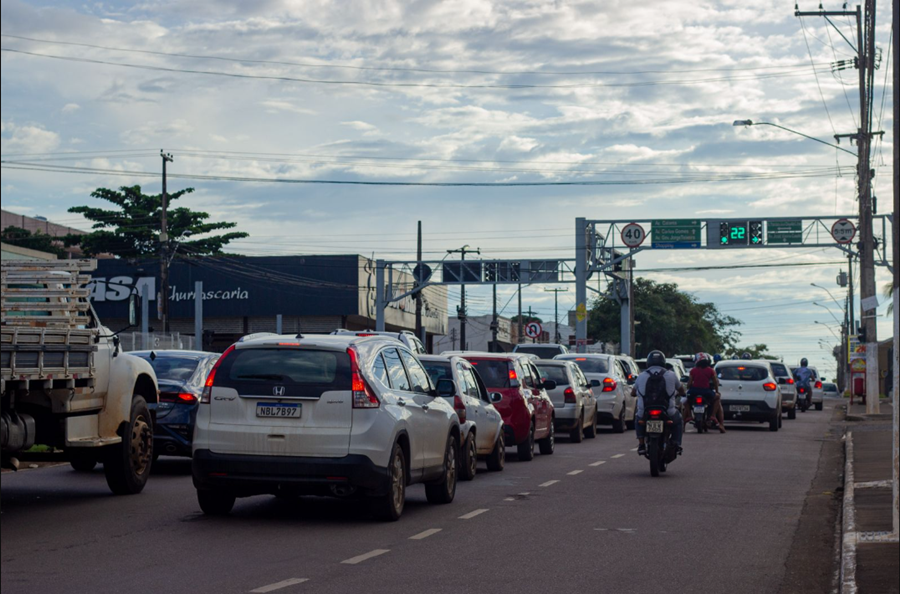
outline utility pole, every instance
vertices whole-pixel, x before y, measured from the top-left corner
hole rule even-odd
[[[897,165],[900,161],[900,146],[897,141],[900,136],[900,104],[896,96],[896,82],[900,73],[897,64],[900,53],[900,41],[897,31],[900,20],[898,16],[898,8],[896,0],[893,4],[893,71],[894,90],[893,139],[893,186],[894,202],[892,226],[893,231],[893,312],[894,324],[893,347],[893,446],[892,450],[893,468],[893,538],[900,538],[900,493],[898,487],[898,478],[900,478],[900,455],[898,455],[898,442],[900,438],[900,414],[898,410],[900,391],[900,267],[900,240],[897,230],[900,219],[900,173]]]
[[[558,344],[561,342],[561,338],[558,327],[559,325],[559,317],[558,296],[561,291],[563,293],[568,292],[568,288],[554,288],[552,289],[545,289],[545,292],[550,292],[554,293],[555,304],[554,325],[555,343]]]
[[[865,309],[877,297],[874,256],[875,242],[872,215],[871,177],[873,173],[870,162],[871,142],[873,136],[881,133],[872,131],[872,106],[875,64],[875,0],[864,0],[865,7],[857,6],[855,10],[826,11],[821,8],[814,12],[794,11],[797,17],[816,16],[825,18],[830,26],[834,26],[828,16],[855,17],[857,34],[857,58],[856,63],[859,73],[859,95],[860,109],[859,130],[853,134],[836,134],[835,139],[846,137],[856,140],[858,160],[857,170],[858,186],[859,218],[860,310],[861,333],[866,336],[867,368],[866,375],[867,413],[877,413],[879,408],[879,396],[877,356],[869,356],[870,351],[877,351],[877,319],[873,308]]]
[[[522,292],[522,285],[523,284],[519,283],[518,290],[518,319],[517,340],[517,344],[522,342],[524,328],[523,319]]]
[[[480,248],[472,250],[469,245],[465,245],[461,248],[453,250],[447,250],[448,254],[461,253],[460,276],[460,285],[461,289],[460,302],[458,309],[458,318],[460,321],[460,350],[467,350],[466,330],[467,320],[466,302],[465,277],[465,257],[467,252],[473,252],[480,255]]]
[[[161,224],[159,238],[161,295],[160,296],[160,305],[163,333],[168,334],[170,330],[169,325],[169,306],[168,253],[167,202],[167,163],[174,160],[171,154],[160,151],[160,156],[162,160],[162,182],[161,205]]]
[[[528,310],[528,314],[529,324],[534,318],[534,317],[531,306],[529,306]],[[532,343],[536,343],[537,342],[537,338],[532,338]]]
[[[493,286],[493,308],[492,321],[490,326],[492,334],[492,343],[489,352],[499,352],[497,346],[499,326],[497,303],[497,285],[496,282]]]
[[[422,315],[423,305],[423,301],[421,291],[418,291],[415,295],[415,331],[417,336],[422,342],[422,344],[426,344],[426,338],[423,329]],[[418,220],[417,249],[417,268],[420,273],[424,270],[422,259],[422,222]],[[417,285],[422,284],[422,279],[416,277],[415,281]]]

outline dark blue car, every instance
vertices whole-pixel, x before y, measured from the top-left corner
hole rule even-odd
[[[154,428],[154,456],[165,455],[191,457],[192,451],[191,447],[197,409],[206,378],[220,354],[199,351],[159,350],[157,351],[141,351],[129,353],[148,361],[156,373],[160,392],[159,403],[150,407],[156,411],[156,422]]]

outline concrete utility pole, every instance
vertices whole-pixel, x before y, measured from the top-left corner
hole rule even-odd
[[[894,203],[892,227],[894,231],[892,240],[893,244],[893,312],[894,324],[893,347],[893,537],[900,538],[900,494],[898,494],[898,478],[900,478],[900,456],[898,456],[898,441],[900,441],[898,408],[900,391],[900,267],[900,239],[896,230],[900,219],[900,172],[897,165],[900,161],[900,113],[896,91],[896,87],[900,70],[897,65],[900,54],[900,41],[897,31],[900,20],[898,13],[898,6],[896,0],[893,4],[893,66],[894,96],[893,135],[892,139],[894,159],[893,184]]]
[[[516,343],[521,343],[522,341],[524,324],[523,323],[522,295],[522,285],[523,284],[519,283],[518,288],[518,320],[517,339]]]
[[[550,292],[554,293],[555,304],[554,325],[554,342],[558,344],[561,342],[561,336],[558,329],[559,323],[559,310],[558,297],[559,293],[563,293],[568,292],[568,288],[554,288],[552,289],[545,289],[545,292]]]
[[[458,318],[460,321],[460,350],[467,350],[466,330],[467,320],[466,302],[465,277],[465,257],[467,252],[473,252],[480,255],[480,247],[473,250],[468,245],[464,245],[462,248],[454,250],[447,250],[448,254],[461,253],[460,278],[460,286],[461,290],[460,303],[458,310]]]
[[[493,285],[493,306],[492,321],[490,326],[492,335],[492,343],[489,351],[494,352],[499,352],[497,345],[499,328],[499,324],[497,302],[497,286],[495,282]]]
[[[174,160],[171,154],[160,151],[162,162],[161,224],[159,237],[161,294],[160,295],[160,305],[163,333],[169,333],[169,292],[168,269],[168,246],[167,209],[167,163]]]
[[[423,314],[423,302],[421,290],[414,295],[415,303],[415,331],[418,338],[425,344],[426,340],[423,329],[422,312]],[[417,239],[417,262],[419,271],[423,271],[424,268],[422,260],[422,222],[418,220]],[[417,284],[421,283],[422,279],[416,278],[415,280]]]
[[[576,221],[576,256],[574,273],[576,282],[576,312],[586,311],[589,257],[588,234],[586,218],[578,217]],[[587,318],[579,315],[576,319],[575,335],[576,339],[576,353],[586,353],[587,331]],[[590,246],[591,251],[595,246]]]

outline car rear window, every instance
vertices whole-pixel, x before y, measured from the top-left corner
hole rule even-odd
[[[453,380],[452,371],[449,362],[435,361],[420,361],[429,375],[434,386],[436,386],[441,379],[448,379]]]
[[[266,348],[237,349],[223,361],[216,375],[216,385],[233,388],[243,395],[275,395],[290,397],[320,397],[323,392],[351,389],[350,357],[346,352],[306,349]],[[272,391],[283,387],[283,393]]]
[[[159,380],[173,382],[186,382],[190,380],[199,366],[200,360],[192,357],[158,356],[151,358],[148,354],[135,355],[145,360],[150,364]]]
[[[768,372],[764,367],[746,366],[725,366],[717,369],[718,378],[722,380],[733,381],[764,381],[768,376]]]
[[[576,358],[566,359],[575,362],[584,373],[598,373],[605,374],[609,373],[609,360],[605,358],[575,357]]]
[[[773,363],[771,364],[775,377],[790,377],[791,374],[788,371],[786,366],[782,364],[778,363]]]
[[[470,359],[469,361],[475,368],[485,385],[490,389],[510,388],[509,368],[510,362],[503,360],[481,359]]]
[[[548,379],[553,381],[560,386],[566,386],[570,385],[570,381],[564,367],[556,365],[537,365],[543,379],[548,380]]]
[[[539,359],[552,359],[558,355],[563,354],[563,351],[558,346],[526,345],[519,345],[514,352],[520,353],[537,355]]]

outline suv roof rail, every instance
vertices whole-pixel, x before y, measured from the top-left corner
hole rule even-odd
[[[245,335],[238,339],[239,343],[260,338],[275,336],[279,334],[272,332],[259,332]],[[296,337],[300,338],[302,337],[299,333]]]

